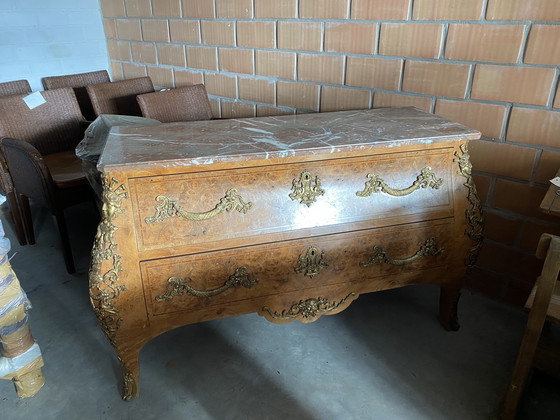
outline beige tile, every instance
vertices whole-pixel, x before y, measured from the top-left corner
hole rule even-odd
[[[496,179],[493,202],[493,207],[499,209],[510,211],[521,215],[543,219],[545,218],[539,208],[539,206],[546,192],[546,188],[530,186],[529,184],[501,179]]]
[[[272,116],[291,115],[295,114],[295,111],[293,109],[285,108],[280,108],[272,106],[267,105],[263,105],[257,104],[257,116],[260,117]]]
[[[213,117],[216,118],[221,118],[220,101],[218,98],[209,98],[210,103],[212,111]]]
[[[176,18],[181,17],[181,0],[152,0],[152,12],[154,17]]]
[[[214,47],[208,47],[186,46],[187,63],[187,67],[194,68],[210,70],[217,70],[217,49]]]
[[[241,47],[262,48],[267,48],[271,49],[275,47],[275,21],[237,21],[237,46]]]
[[[393,90],[397,90],[399,83],[402,66],[402,60],[393,59],[362,57],[348,57],[346,65],[346,80],[345,84],[349,86],[364,87]]]
[[[322,86],[321,91],[320,112],[326,112],[342,110],[368,109],[370,104],[371,92],[367,90],[363,90],[344,88],[329,86]]]
[[[256,102],[275,104],[276,95],[275,82],[268,80],[239,77],[238,79],[239,99]]]
[[[328,52],[336,52],[356,54],[373,54],[376,41],[376,23],[357,23],[353,22],[347,23],[336,22],[336,23],[327,22],[325,25],[325,41],[324,50]]]
[[[304,84],[300,83],[279,81],[277,84],[277,104],[281,106],[318,111],[319,109],[319,85]]]
[[[531,28],[525,52],[524,62],[532,64],[560,65],[560,26],[552,25],[540,25],[534,24]]]
[[[202,42],[207,45],[228,46],[235,46],[235,25],[234,21],[213,21],[203,20],[201,23]]]
[[[208,94],[217,96],[233,98],[237,98],[237,94],[236,77],[217,73],[206,73],[205,78],[205,84]]]
[[[349,0],[299,0],[299,17],[305,19],[346,19],[348,16],[348,6]]]
[[[145,65],[139,65],[128,63],[122,63],[122,66],[124,79],[129,79],[147,76],[147,69]]]
[[[152,17],[151,13],[150,0],[125,0],[126,12],[126,16],[131,17]]]
[[[110,64],[111,80],[114,81],[124,80],[124,75],[122,66],[120,62],[115,61],[111,61]]]
[[[123,0],[100,0],[103,16],[104,17],[126,17],[125,5]]]
[[[313,51],[320,51],[322,40],[321,23],[315,22],[290,22],[280,21],[278,24],[278,49]]]
[[[147,66],[148,73],[148,77],[149,75],[152,80],[153,84],[155,88],[174,88],[174,82],[173,73],[172,69],[167,68],[155,67]]]
[[[518,219],[514,219],[489,211],[485,211],[484,217],[485,219],[484,238],[496,241],[508,245],[514,245],[522,225],[522,221]]]
[[[536,155],[536,150],[534,149],[509,144],[486,141],[478,141],[470,143],[469,147],[470,159],[474,170],[492,174],[529,181],[531,176]]]
[[[426,97],[383,92],[375,92],[373,104],[374,108],[393,107],[415,107],[421,110],[428,112],[431,110],[432,98]]]
[[[297,0],[284,0],[280,1],[262,0],[254,0],[254,13],[256,18],[275,18],[279,19],[284,18],[295,18],[297,11]]]
[[[210,0],[182,0],[183,17],[188,18],[215,18],[214,1]]]
[[[132,55],[133,61],[139,63],[157,64],[157,59],[156,48],[154,44],[146,42],[140,43],[131,43]]]
[[[117,38],[117,36],[116,19],[103,19],[103,20],[104,31],[106,38]]]
[[[167,20],[157,19],[159,20],[142,20],[142,26],[143,40],[146,41],[165,42],[169,42],[170,40],[168,28],[168,24]]]
[[[351,18],[361,20],[406,20],[408,15],[409,0],[352,0],[351,9]]]
[[[256,50],[256,75],[267,76],[285,79],[295,79],[296,54],[292,53],[273,51],[266,51]]]
[[[379,55],[385,55],[415,57],[430,58],[437,58],[439,53],[443,28],[443,24],[405,23],[382,23],[381,27],[379,45]]]
[[[218,18],[230,18],[249,19],[253,17],[253,4],[252,0],[216,0],[216,13]]]
[[[476,173],[472,175],[477,190],[477,194],[481,204],[484,205],[488,202],[489,192],[493,177],[481,175]]]
[[[116,22],[118,38],[124,40],[142,40],[142,33],[141,28],[140,21],[135,19],[117,19]]]
[[[472,99],[477,99],[541,105],[547,104],[551,88],[554,78],[555,69],[547,68],[537,68],[505,66],[489,65],[477,65],[475,71],[471,95]]]
[[[541,235],[545,233],[560,236],[560,227],[558,224],[552,225],[549,223],[535,223],[529,220],[524,220],[521,235],[519,242],[519,247],[533,254],[537,248]]]
[[[221,118],[246,118],[255,116],[255,105],[236,101],[231,101],[221,100]]]
[[[532,144],[540,146],[554,147],[558,148],[560,143],[559,141],[560,125],[560,112],[536,109],[513,107],[509,120],[507,131],[506,140],[510,142]]]
[[[431,95],[445,96],[461,98],[465,97],[467,82],[469,77],[470,65],[464,64],[455,64],[440,62],[410,61],[406,61],[404,66],[403,91],[419,93]]]
[[[253,50],[249,49],[219,48],[219,59],[220,71],[236,73],[253,74]]]
[[[174,81],[175,87],[192,86],[190,85],[203,84],[204,82],[204,76],[202,72],[196,72],[188,70],[181,70],[173,69],[174,77]]]
[[[435,113],[448,119],[462,124],[480,131],[484,137],[499,139],[507,108],[503,105],[447,100],[439,98],[436,102]]]
[[[199,21],[183,20],[170,20],[169,25],[171,42],[182,43],[197,44],[201,42],[200,36]]]
[[[549,180],[555,177],[556,174],[560,168],[560,152],[554,151],[543,150],[538,164],[536,173],[534,181],[542,183],[548,184]]]
[[[168,65],[182,67],[186,67],[186,59],[185,48],[183,45],[167,44],[157,44],[158,57],[158,61],[160,65]]]
[[[523,40],[524,25],[494,25],[472,24],[451,24],[449,27],[445,50],[445,58],[455,60],[478,61],[483,61],[501,63],[516,63]]]
[[[109,58],[114,60],[129,61],[131,60],[130,43],[131,42],[123,41],[108,40],[107,43]]]
[[[554,102],[553,107],[556,108],[560,108],[560,84],[559,84],[556,90]]]
[[[413,20],[479,20],[482,14],[484,4],[484,0],[463,0],[459,1],[437,0],[415,0],[413,3]]]
[[[303,54],[298,54],[298,62],[297,66],[298,72],[298,80],[320,82],[318,83],[339,84],[343,84],[344,57],[340,55]]]
[[[486,19],[491,20],[504,20],[543,21],[560,21],[560,8],[557,0],[510,0],[506,1],[500,0],[488,0]]]

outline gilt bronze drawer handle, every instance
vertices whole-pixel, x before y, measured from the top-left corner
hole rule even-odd
[[[293,200],[302,200],[299,202],[306,205],[309,207],[312,203],[316,201],[316,197],[324,195],[324,191],[321,187],[321,181],[316,175],[314,179],[310,171],[304,170],[300,175],[299,179],[294,179],[292,183],[292,192],[288,196]]]
[[[259,283],[257,279],[250,279],[246,267],[238,267],[235,271],[222,286],[211,290],[199,290],[195,289],[185,282],[186,281],[180,278],[174,277],[169,278],[166,291],[163,295],[154,297],[156,301],[160,301],[171,300],[173,297],[188,294],[198,297],[210,297],[215,296],[224,292],[231,288],[242,286],[246,288],[251,288]],[[185,280],[190,281],[188,278]]]
[[[185,211],[178,202],[166,196],[157,196],[155,200],[161,202],[156,206],[154,216],[145,218],[145,223],[159,223],[170,217],[180,217],[194,221],[201,221],[209,219],[225,211],[229,212],[234,210],[245,214],[252,206],[251,202],[245,203],[238,193],[236,189],[230,189],[226,191],[225,196],[221,198],[218,204],[210,211],[202,213],[196,213]]]
[[[348,299],[356,295],[356,292],[352,292],[339,302],[330,302],[326,299],[321,297],[308,299],[304,301],[301,301],[291,306],[290,309],[282,311],[281,313],[274,312],[267,306],[263,307],[263,311],[268,312],[273,319],[284,320],[294,319],[300,317],[307,319],[313,318],[322,313],[332,312],[345,304]]]
[[[440,254],[444,251],[444,248],[439,248],[437,245],[434,237],[428,239],[423,243],[418,251],[414,255],[401,259],[393,258],[387,254],[383,247],[379,246],[373,246],[373,252],[368,261],[360,262],[360,266],[365,267],[385,263],[398,266],[406,265],[411,263],[424,256],[436,256]]]
[[[325,260],[326,259],[324,251],[321,251],[317,248],[312,246],[308,248],[305,254],[299,256],[297,264],[295,268],[295,273],[302,273],[306,276],[312,278],[322,270],[328,266]]]
[[[432,171],[430,167],[426,167],[421,170],[421,172],[411,186],[403,189],[394,189],[388,186],[383,179],[382,179],[377,175],[370,173],[366,176],[371,179],[365,183],[365,187],[363,191],[357,191],[355,195],[362,197],[367,197],[374,193],[383,192],[390,195],[398,197],[410,194],[420,188],[429,188],[437,189],[444,183],[442,178],[437,179],[435,174]]]

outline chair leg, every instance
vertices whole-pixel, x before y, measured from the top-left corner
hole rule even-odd
[[[14,228],[19,244],[23,246],[27,244],[24,227],[21,215],[20,210],[15,193],[13,191],[6,194],[10,209],[12,218],[14,224]]]
[[[75,267],[71,248],[65,219],[63,210],[60,210],[55,213],[55,218],[57,223],[61,241],[62,245],[63,254],[66,266],[67,271],[70,275],[75,272]]]
[[[532,367],[533,360],[538,346],[540,337],[546,317],[550,301],[558,275],[560,271],[560,238],[554,237],[550,243],[541,275],[537,280],[537,285],[535,297],[532,308],[529,315],[525,332],[522,341],[515,366],[503,402],[501,412],[500,419],[505,420],[511,420],[515,418],[517,410],[518,403],[523,391]]]
[[[29,199],[25,196],[19,193],[19,200],[20,208],[22,212],[23,220],[27,236],[27,242],[31,245],[35,244],[35,237],[34,232],[31,212],[29,203]]]

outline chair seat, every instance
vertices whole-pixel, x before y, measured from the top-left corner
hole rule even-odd
[[[557,281],[553,292],[547,312],[547,319],[556,323],[560,323],[560,282]],[[532,308],[536,292],[537,287],[535,286],[529,296],[525,305],[525,308],[529,310]]]
[[[70,150],[46,155],[44,155],[43,159],[50,172],[54,182],[57,187],[64,189],[70,188],[76,186],[82,185],[87,183],[86,175],[84,172],[81,159],[76,156],[74,150]]]

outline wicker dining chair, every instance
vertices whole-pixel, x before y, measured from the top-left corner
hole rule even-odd
[[[23,79],[21,80],[0,83],[0,97],[27,93],[31,93],[31,88],[29,82]]]
[[[47,102],[31,110],[22,100],[25,95],[17,95],[0,98],[0,139],[2,139],[2,149],[22,213],[28,244],[34,244],[35,240],[29,198],[40,205],[47,206],[56,218],[63,246],[63,253],[67,270],[70,274],[75,270],[63,215],[64,208],[76,202],[92,198],[92,191],[88,183],[80,161],[75,155],[74,148],[83,137],[84,127],[84,120],[73,90],[70,87],[40,92]],[[74,198],[70,199],[66,197],[67,190]],[[53,189],[60,192],[51,193]]]
[[[15,234],[20,245],[26,245],[27,241],[26,241],[24,229],[20,211],[10,175],[5,164],[4,164],[2,156],[0,156],[0,187],[5,194],[8,202],[11,215],[13,221]],[[29,82],[26,80],[18,80],[14,81],[0,83],[0,97],[22,94],[31,93],[31,88]]]
[[[128,79],[114,82],[91,85],[86,87],[90,99],[95,113],[96,117],[103,114],[111,114],[124,115],[141,116],[141,112],[136,100],[136,95],[155,91],[150,77],[140,77],[142,78]]]
[[[137,96],[137,100],[141,110],[143,117],[155,119],[163,123],[173,122],[205,120],[209,120],[213,117],[211,107],[206,90],[204,85],[198,84],[169,90],[143,94]]]
[[[104,70],[97,71],[59,76],[42,77],[42,83],[45,89],[49,90],[67,87],[73,88],[82,113],[86,119],[91,121],[95,119],[93,108],[86,89],[88,85],[111,82],[108,72]]]

